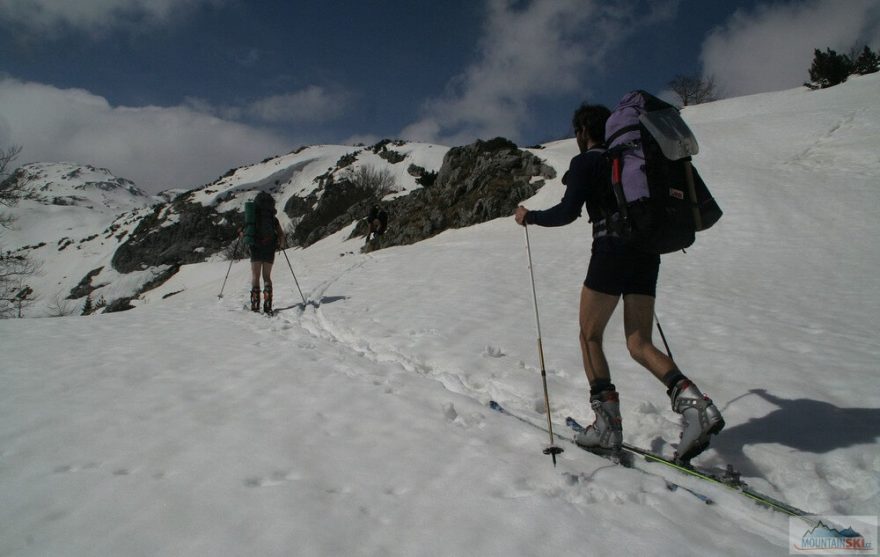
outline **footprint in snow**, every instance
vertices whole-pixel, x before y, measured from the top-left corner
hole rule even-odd
[[[497,358],[501,358],[507,356],[500,347],[496,347],[491,345],[487,345],[484,350],[482,354],[484,357]]]
[[[74,473],[83,471],[92,470],[96,470],[101,466],[100,463],[90,462],[85,464],[79,465],[71,464],[59,466],[53,469],[53,473],[58,474]]]
[[[263,477],[257,476],[246,478],[243,483],[245,487],[252,488],[272,487],[281,485],[301,479],[296,473],[288,471],[275,471],[267,477]]]

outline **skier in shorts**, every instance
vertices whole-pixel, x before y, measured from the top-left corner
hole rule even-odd
[[[611,380],[609,367],[603,351],[602,342],[604,331],[621,297],[623,298],[626,344],[632,358],[647,369],[666,386],[673,410],[683,416],[683,430],[676,454],[676,460],[686,463],[708,447],[710,435],[719,433],[725,424],[719,410],[678,368],[673,360],[654,346],[652,336],[657,281],[661,256],[639,250],[595,225],[604,218],[602,209],[611,190],[609,165],[604,154],[605,123],[611,113],[605,106],[584,104],[574,112],[573,122],[580,154],[574,157],[563,179],[566,189],[561,202],[552,208],[540,211],[517,207],[514,220],[520,225],[559,226],[571,223],[581,215],[581,209],[585,205],[593,225],[592,254],[581,294],[579,313],[580,330],[579,337],[584,368],[590,385],[590,404],[595,415],[595,422],[576,436],[577,443],[588,448],[618,452],[622,445],[622,422],[617,391]]]
[[[257,221],[254,239],[250,249],[250,254],[252,277],[251,302],[251,310],[256,312],[260,310],[260,277],[263,281],[263,312],[272,314],[272,305],[273,299],[271,273],[276,251],[280,248],[286,249],[286,240],[280,223],[276,216],[275,202],[271,195],[265,192],[260,192],[254,200],[256,207]],[[243,230],[240,235],[244,234]]]

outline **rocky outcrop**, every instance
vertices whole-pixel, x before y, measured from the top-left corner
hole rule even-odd
[[[238,228],[242,219],[237,212],[219,213],[212,207],[188,202],[186,196],[180,196],[171,205],[157,205],[152,214],[144,218],[129,236],[127,241],[118,247],[112,259],[112,267],[122,274],[154,266],[169,265],[176,266],[201,262],[211,255],[224,249],[237,238]]]
[[[381,241],[381,247],[416,243],[448,229],[465,227],[512,214],[517,205],[534,194],[556,172],[534,155],[519,149],[512,142],[499,138],[450,149],[447,153],[441,167],[436,173],[412,166],[408,172],[418,174],[422,188],[390,201],[380,201],[389,191],[359,183],[355,173],[330,172],[317,180],[318,188],[306,197],[293,196],[287,200],[283,209],[295,225],[288,238],[293,245],[308,246],[357,222],[351,237],[366,235],[364,218],[373,204],[380,203],[390,216],[388,229]],[[200,262],[235,243],[244,216],[236,210],[219,213],[216,205],[205,205],[195,201],[191,193],[177,196],[172,202],[156,205],[116,250],[112,259],[112,267],[121,274],[164,265],[164,273],[140,291],[147,290],[172,276],[181,265]],[[71,293],[72,297],[88,294],[94,287],[91,274]],[[121,302],[115,310],[129,309],[129,304]],[[394,157],[385,144],[380,151]]]
[[[447,154],[433,184],[383,205],[389,214],[389,226],[381,242],[382,247],[410,244],[426,239],[448,229],[464,227],[511,215],[519,203],[535,194],[545,181],[555,177],[555,171],[532,154],[521,150],[509,141],[500,138],[490,141],[479,141],[470,145],[451,149]],[[368,227],[361,221],[351,236],[365,235]],[[365,209],[358,215],[363,218]]]
[[[87,273],[81,280],[76,287],[72,288],[66,299],[73,300],[86,296],[98,288],[106,284],[93,285],[91,280],[103,270],[103,266],[95,269]]]
[[[295,245],[308,246],[331,234],[336,232],[363,216],[363,208],[378,200],[374,191],[359,186],[351,181],[343,179],[338,181],[330,180],[324,185],[320,199],[314,193],[306,198],[292,197],[285,205],[285,213],[297,224],[289,238]]]
[[[411,244],[430,237],[448,229],[465,227],[512,214],[518,203],[532,196],[548,179],[555,177],[555,171],[532,154],[521,150],[508,140],[498,138],[452,149],[446,155],[439,171],[423,182],[423,188],[389,202],[382,202],[376,193],[345,180],[327,182],[319,199],[314,194],[308,198],[292,198],[285,207],[285,212],[297,223],[292,239],[296,245],[307,246],[340,230],[354,222],[358,222],[351,236],[364,236],[368,227],[363,220],[372,204],[381,204],[390,215],[389,227],[382,240],[382,246]]]

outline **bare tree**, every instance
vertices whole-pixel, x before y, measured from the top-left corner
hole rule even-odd
[[[14,205],[17,199],[17,194],[23,186],[23,184],[19,184],[17,180],[10,179],[12,163],[21,152],[22,147],[13,145],[4,150],[0,150],[0,205],[9,206]]]
[[[42,266],[26,255],[7,252],[0,255],[0,318],[22,317],[22,310],[34,303],[38,298],[33,289],[26,283],[27,279],[37,274]]]
[[[63,291],[58,291],[53,295],[51,301],[47,304],[48,317],[60,317],[73,315],[76,309],[74,301],[66,297]]]
[[[0,245],[0,318],[6,318],[16,316],[21,317],[23,309],[32,304],[37,300],[36,292],[25,282],[28,278],[37,274],[40,270],[41,265],[25,254],[4,251]],[[0,152],[0,206],[10,207],[16,204],[20,193],[26,182],[9,177],[11,164],[21,151],[21,147],[13,146]],[[14,219],[11,215],[0,215],[0,227],[9,228]]]
[[[717,93],[713,75],[705,78],[694,75],[688,76],[679,74],[668,84],[671,90],[680,97],[682,106],[694,105],[717,100]]]
[[[378,197],[382,197],[386,195],[397,191],[396,181],[392,173],[386,168],[377,169],[369,166],[361,166],[354,169],[348,169],[342,177],[362,188],[376,193]]]
[[[19,199],[24,188],[30,180],[22,175],[14,175],[11,170],[12,164],[22,150],[21,146],[13,145],[4,150],[0,150],[0,207],[10,207],[16,204]],[[11,215],[5,214],[0,214],[0,228],[9,228],[14,219]]]
[[[20,146],[13,145],[4,150],[0,151],[0,182],[9,174],[9,168],[16,157],[20,154],[22,147]]]
[[[849,58],[852,63],[852,74],[859,75],[865,75],[880,71],[880,53],[873,52],[867,45],[863,45],[862,50],[859,50],[857,46],[852,47],[850,51]]]

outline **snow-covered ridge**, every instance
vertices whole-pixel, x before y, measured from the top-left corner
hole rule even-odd
[[[44,274],[28,279],[41,298],[24,313],[31,316],[45,315],[50,300],[77,293],[75,304],[83,305],[86,291],[93,297],[109,300],[136,295],[144,285],[166,270],[168,265],[136,265],[142,279],[121,278],[112,265],[117,249],[133,237],[132,233],[147,219],[154,221],[151,231],[158,232],[177,226],[195,206],[216,212],[215,224],[228,232],[238,226],[224,215],[240,213],[245,202],[262,189],[275,195],[281,223],[287,229],[294,225],[282,209],[293,197],[320,199],[323,184],[328,178],[339,179],[364,167],[383,170],[391,177],[395,185],[392,195],[403,195],[420,187],[417,181],[420,172],[436,172],[449,148],[443,146],[387,141],[370,147],[322,145],[303,148],[293,153],[234,169],[213,183],[187,191],[170,191],[148,197],[130,180],[114,176],[109,170],[71,163],[33,163],[22,166],[14,176],[21,188],[20,200],[9,212],[16,218],[12,228],[4,231],[0,240],[4,249],[27,255],[43,264]],[[194,245],[191,253],[196,259],[215,251],[218,246]]]
[[[214,182],[193,190],[169,192],[158,196],[145,196],[131,181],[113,176],[108,170],[69,163],[35,163],[23,166],[24,197],[12,211],[17,219],[13,228],[2,233],[3,248],[29,254],[43,263],[46,277],[33,279],[36,290],[70,291],[99,266],[103,271],[92,281],[104,290],[95,295],[126,295],[124,289],[110,287],[118,280],[110,274],[114,254],[147,217],[156,221],[152,230],[160,232],[181,224],[189,207],[201,206],[217,213],[210,225],[219,227],[212,242],[233,242],[234,217],[257,190],[270,191],[275,196],[281,222],[287,230],[298,223],[282,210],[294,201],[302,208],[321,199],[324,185],[365,167],[387,172],[396,184],[388,199],[420,189],[419,172],[437,172],[450,148],[431,144],[384,141],[372,146],[315,145],[232,170]],[[803,227],[803,219],[821,219],[828,210],[851,216],[870,182],[859,177],[871,177],[880,163],[872,140],[880,134],[880,117],[870,100],[878,91],[877,75],[854,78],[840,87],[812,92],[804,88],[727,100],[685,108],[683,115],[696,132],[703,150],[694,161],[728,216],[718,227],[734,226],[733,234],[740,234],[739,225],[771,234],[774,220],[788,222],[785,232]],[[577,148],[571,139],[528,150],[554,168],[557,175],[528,203],[545,207],[562,197],[561,177]],[[844,167],[855,178],[820,205],[801,207],[795,201],[803,196],[826,197],[828,184],[838,183],[838,167]],[[777,187],[792,188],[791,195],[768,197],[766,189],[749,186],[783,178]],[[824,178],[793,183],[785,178],[789,173],[806,170]],[[827,243],[828,235],[823,232],[814,239],[792,238],[791,243],[814,246]],[[188,245],[196,257],[216,251],[217,245]],[[851,242],[870,252],[870,236],[855,235]],[[72,273],[64,253],[76,249],[76,271]],[[37,303],[29,315],[40,315],[44,304]],[[826,231],[841,227],[840,220],[831,220]],[[175,240],[172,233],[163,243]],[[139,287],[126,293],[134,296]]]
[[[22,185],[23,198],[44,204],[85,207],[100,211],[120,212],[145,206],[157,201],[144,193],[130,180],[114,176],[108,169],[72,163],[43,163],[25,164],[18,169],[15,178]]]
[[[305,147],[289,154],[271,158],[261,162],[232,170],[217,181],[192,191],[189,197],[191,201],[216,207],[219,212],[238,209],[259,190],[268,191],[273,194],[279,207],[283,207],[291,197],[305,198],[316,191],[320,197],[321,178],[331,176],[339,178],[362,167],[386,170],[390,174],[396,185],[395,195],[401,195],[420,188],[413,168],[436,172],[440,167],[449,148],[439,145],[402,142],[385,142],[372,146],[354,146],[320,145]],[[282,213],[282,225],[290,224]]]
[[[93,318],[0,320],[0,555],[424,555],[591,555],[698,556],[783,555],[813,528],[727,491],[642,462],[643,472],[619,467],[567,444],[555,468],[543,453],[548,435],[488,409],[490,399],[540,425],[545,417],[523,231],[509,217],[441,234],[418,244],[361,254],[345,230],[302,250],[287,251],[308,304],[305,308],[283,258],[273,271],[276,318],[243,312],[250,286],[250,264],[220,260],[184,266],[167,283],[138,297],[138,310]],[[880,493],[880,427],[877,316],[880,312],[880,222],[875,215],[880,203],[880,78],[868,76],[822,92],[795,90],[689,107],[684,113],[702,145],[694,162],[726,214],[685,253],[663,257],[657,310],[678,365],[710,395],[724,414],[728,425],[696,463],[712,468],[733,464],[753,488],[819,515],[877,516]],[[589,224],[582,219],[564,228],[529,229],[553,422],[563,434],[566,415],[588,424],[592,420],[578,342],[578,296],[589,252]],[[680,417],[672,412],[664,387],[629,358],[619,308],[606,330],[606,353],[621,400],[625,440],[670,455],[678,441]],[[558,201],[563,189],[560,178],[576,148],[570,139],[533,150],[559,173],[525,205],[540,209]],[[60,252],[71,269],[111,236],[103,235]],[[711,496],[711,506],[670,482]],[[109,280],[103,270],[92,277],[93,285]]]

